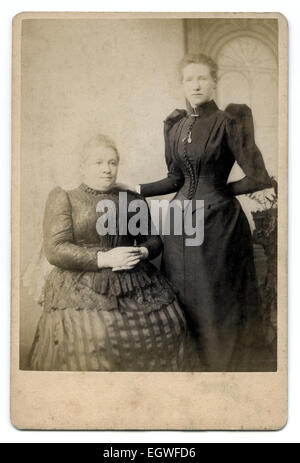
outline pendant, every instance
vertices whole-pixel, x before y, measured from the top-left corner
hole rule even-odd
[[[192,139],[191,132],[189,132],[187,142],[188,140],[189,145],[192,141]]]

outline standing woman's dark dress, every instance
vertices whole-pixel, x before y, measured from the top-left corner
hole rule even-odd
[[[212,99],[198,107],[195,112],[188,104],[189,113],[183,110],[176,110],[165,120],[166,161],[168,168],[168,177],[158,182],[141,185],[141,194],[145,197],[177,192],[176,199],[197,199],[204,200],[204,243],[197,247],[184,245],[185,236],[170,235],[164,237],[164,252],[162,265],[166,275],[179,290],[180,298],[197,341],[202,367],[205,371],[255,370],[257,358],[253,358],[251,347],[253,333],[259,325],[260,300],[256,281],[251,234],[248,222],[240,204],[235,196],[271,186],[269,176],[265,168],[262,156],[255,143],[251,109],[245,105],[229,105],[225,111],[220,110]],[[228,176],[236,160],[245,173],[245,177],[240,181],[227,184]]]

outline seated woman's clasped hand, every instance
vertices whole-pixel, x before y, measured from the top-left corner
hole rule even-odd
[[[99,251],[97,256],[98,266],[100,268],[104,268],[108,267],[112,268],[112,271],[130,270],[134,268],[140,261],[146,259],[149,255],[148,251],[146,247],[141,247],[130,246],[126,247],[119,247],[112,249],[108,251]]]

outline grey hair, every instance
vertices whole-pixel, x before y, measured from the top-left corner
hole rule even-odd
[[[115,151],[118,160],[118,162],[120,158],[118,150],[115,143],[109,136],[100,133],[92,137],[83,147],[80,154],[80,164],[82,167],[87,160],[89,155],[89,150],[92,148],[96,148],[101,146],[104,147],[110,148]]]

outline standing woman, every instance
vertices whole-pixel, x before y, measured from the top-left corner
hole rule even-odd
[[[217,84],[217,64],[210,58],[202,54],[185,56],[181,63],[182,83],[188,110],[176,110],[164,121],[165,154],[168,171],[167,178],[152,183],[139,185],[141,194],[146,197],[177,192],[174,200],[192,200],[195,211],[195,200],[204,200],[204,243],[199,247],[185,246],[185,237],[173,234],[164,237],[164,250],[162,266],[166,275],[177,288],[197,344],[200,363],[199,368],[208,371],[254,371],[258,368],[257,347],[253,341],[256,332],[260,327],[260,301],[255,272],[251,234],[248,221],[235,195],[251,193],[272,186],[261,154],[255,143],[252,113],[247,105],[230,104],[224,112],[219,109],[212,97]],[[246,176],[240,180],[227,184],[230,172],[236,160]]]

